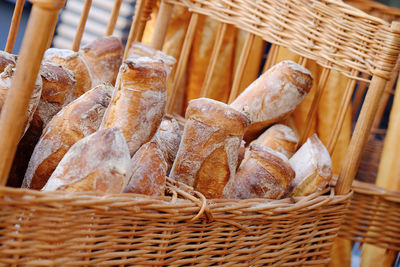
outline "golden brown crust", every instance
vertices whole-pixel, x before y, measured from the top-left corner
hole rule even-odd
[[[245,158],[239,168],[234,179],[228,182],[228,183],[224,189],[224,197],[229,198],[237,198],[241,199],[252,198],[267,198],[276,199],[281,197],[292,180],[295,176],[295,174],[288,162],[287,158],[283,155],[268,148],[263,147],[256,144],[252,144],[246,154]]]
[[[204,194],[207,198],[217,198],[221,197],[223,188],[227,181],[233,178],[236,169],[238,157],[238,151],[245,131],[249,122],[246,116],[224,104],[214,100],[208,99],[198,99],[190,101],[186,116],[187,120],[185,126],[182,138],[175,161],[172,168],[170,176],[174,179],[192,186],[197,190]]]
[[[129,193],[136,193],[140,194],[160,196],[165,194],[167,169],[167,165],[162,152],[159,148],[157,142],[151,141],[141,146],[132,159],[132,175],[127,185],[122,192]]]
[[[74,73],[74,77],[76,81],[76,88],[74,92],[74,97],[76,98],[83,94],[92,88],[92,74],[86,62],[80,54],[71,50],[63,49],[51,48],[46,51],[44,57],[44,61],[51,61],[56,63],[70,70]]]
[[[261,146],[270,148],[283,154],[288,158],[292,156],[296,150],[298,141],[298,138],[295,132],[289,127],[282,124],[275,124],[269,128],[255,140],[251,143],[256,144]]]
[[[167,76],[165,64],[160,60],[156,60],[145,57],[131,57],[122,64],[119,74],[119,78],[116,89],[113,95],[111,103],[104,117],[101,128],[112,128],[116,127],[122,130],[127,142],[132,156],[142,145],[150,140],[156,131],[165,112],[166,98],[166,78]]]
[[[70,192],[83,192],[88,191],[108,193],[120,193],[126,184],[131,173],[131,165],[128,147],[124,138],[120,130],[115,128],[113,129],[106,129],[100,130],[80,140],[71,147],[60,162],[42,190],[47,191],[62,190]]]
[[[237,97],[231,105],[234,108],[247,114],[252,122],[246,135],[251,135],[251,138],[245,138],[246,141],[250,141],[253,138],[268,126],[290,115],[307,94],[312,86],[312,75],[308,70],[294,62],[287,60],[279,63],[268,70],[256,80]]]
[[[122,63],[123,53],[123,46],[121,41],[118,37],[109,36],[107,37],[99,38],[95,40],[87,45],[81,48],[81,52],[83,57],[87,64],[93,76],[93,82],[92,87],[102,83],[108,82],[114,85],[115,83],[119,68]]]
[[[248,126],[250,122],[249,118],[244,114],[236,110],[228,105],[221,102],[217,101],[207,98],[199,98],[189,102],[189,105],[186,112],[186,119],[190,118],[193,119],[198,120],[206,124],[218,126],[222,129],[226,129],[230,134],[235,135],[240,135]]]
[[[45,184],[53,172],[60,161],[71,146],[79,140],[97,130],[99,126],[106,108],[110,101],[113,88],[109,85],[99,85],[66,106],[49,122],[36,146],[29,163],[27,171],[24,178],[23,187],[34,189],[41,189]]]

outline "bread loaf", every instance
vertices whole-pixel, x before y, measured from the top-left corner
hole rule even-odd
[[[264,198],[277,199],[283,196],[287,188],[295,176],[295,174],[290,165],[286,156],[269,148],[261,146],[257,144],[251,144],[249,149],[246,153],[245,157],[238,170],[234,179],[230,180],[224,189],[223,196],[227,198],[243,199],[252,198]]]
[[[45,51],[43,59],[45,61],[51,61],[60,65],[70,70],[74,73],[74,77],[76,81],[76,87],[74,93],[74,98],[78,97],[92,88],[92,81],[93,79],[92,74],[87,63],[79,53],[66,49],[50,48]]]
[[[315,133],[314,135],[310,137],[290,159],[289,162],[296,174],[295,178],[290,185],[285,195],[296,196],[304,196],[323,189],[328,185],[332,176],[332,162],[329,153],[326,148],[319,139]]]
[[[42,89],[42,80],[39,74],[36,80],[30,101],[28,107],[28,109],[25,120],[25,125],[23,133],[21,133],[21,138],[28,128],[31,121],[34,113],[39,103]],[[15,69],[13,64],[6,66],[4,71],[0,75],[0,112],[4,104],[8,93],[8,92],[11,87],[11,83],[15,72]]]
[[[167,72],[165,64],[160,59],[151,59],[147,57],[129,57],[122,65],[120,69],[116,90],[114,91],[111,103],[105,114],[101,127],[102,129],[115,127],[121,129],[127,141],[131,156],[139,149],[141,145],[147,142],[151,139],[158,127],[165,112],[166,98],[166,84]]]
[[[149,58],[162,60],[165,64],[167,68],[168,74],[171,72],[173,67],[176,62],[175,58],[166,54],[159,50],[152,48],[152,47],[139,42],[132,42],[131,46],[128,51],[128,57],[149,57]]]
[[[13,54],[8,53],[4,51],[0,51],[0,73],[3,72],[8,65],[13,65],[13,67],[15,67],[17,59],[17,56]]]
[[[127,183],[129,177],[132,169],[130,160],[129,151],[124,137],[119,129],[106,129],[100,130],[80,140],[73,145],[65,155],[43,188],[42,191],[50,191],[61,190],[71,192],[82,192],[89,191],[107,193],[120,193]]]
[[[223,189],[228,181],[234,177],[238,158],[238,152],[242,139],[244,133],[250,122],[248,118],[242,113],[223,103],[213,100],[204,98],[200,98],[195,100],[190,101],[186,114],[186,122],[176,158],[172,167],[170,177],[191,186],[198,191],[202,193],[208,198],[217,198],[221,197]]]
[[[92,74],[92,87],[106,82],[111,83],[113,86],[115,83],[119,68],[122,63],[124,49],[121,41],[118,37],[108,36],[107,37],[99,38],[86,45],[82,47],[80,51],[84,60],[85,60]]]
[[[132,174],[127,185],[123,190],[124,193],[136,193],[140,194],[160,196],[165,194],[167,169],[168,167],[163,154],[156,141],[151,141],[143,145],[142,145],[132,158]]]
[[[91,134],[97,130],[101,122],[104,113],[110,101],[113,88],[111,85],[99,85],[86,93],[63,108],[48,124],[34,150],[27,169],[22,186],[27,188],[36,189],[40,189],[44,186],[62,158],[72,145],[82,138]]]
[[[20,187],[23,179],[30,159],[34,149],[41,135],[44,128],[54,115],[59,112],[64,105],[69,103],[72,99],[72,95],[75,88],[75,80],[71,71],[51,62],[43,62],[40,69],[40,74],[42,78],[42,89],[40,101],[34,114],[29,127],[18,145],[15,157],[9,174],[8,183],[9,186]]]
[[[283,61],[271,68],[263,74],[248,87],[232,102],[231,106],[236,109],[248,115],[252,123],[246,133],[245,140],[250,141],[257,137],[264,128],[284,118],[294,111],[297,106],[308,93],[312,85],[312,75],[308,70],[294,62],[290,61]]]
[[[255,140],[251,143],[256,144],[261,146],[266,147],[279,152],[283,154],[288,158],[289,158],[293,155],[297,148],[297,145],[299,141],[297,136],[293,130],[287,126],[280,124],[275,124],[269,128]]]

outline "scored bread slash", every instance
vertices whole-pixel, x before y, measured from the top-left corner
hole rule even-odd
[[[328,151],[315,133],[309,138],[307,140],[293,156],[289,161],[290,164],[296,173],[296,177],[292,182],[285,194],[287,196],[304,196],[324,189],[330,181],[332,176],[332,162]]]
[[[120,193],[127,183],[132,171],[131,161],[128,148],[124,137],[121,131],[116,128],[100,130],[80,140],[72,146],[62,159],[42,190],[47,191],[63,190],[70,192],[87,192]]]

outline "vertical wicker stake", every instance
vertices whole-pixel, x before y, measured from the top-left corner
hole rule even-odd
[[[11,23],[10,27],[7,41],[5,49],[5,52],[12,53],[18,31],[20,21],[24,5],[25,0],[17,0],[16,3]]]
[[[156,25],[155,26],[154,33],[151,46],[156,49],[161,50],[164,42],[168,27],[169,21],[171,17],[172,13],[173,5],[165,3],[165,1],[162,1],[160,6],[159,13],[157,17]]]
[[[74,51],[78,51],[80,46],[86,23],[90,9],[92,1],[93,0],[86,0],[84,6],[78,27],[74,39],[72,47],[73,52]]]
[[[200,96],[201,97],[207,97],[209,94],[210,86],[212,78],[220,50],[222,45],[226,30],[228,24],[224,23],[219,23],[219,26],[217,30],[216,37],[211,55],[210,60],[205,76],[203,84],[201,89]]]
[[[235,100],[239,93],[239,88],[243,77],[244,71],[250,52],[250,50],[254,41],[254,39],[255,35],[250,33],[246,36],[245,42],[243,46],[243,50],[240,56],[237,69],[236,69],[234,78],[231,91],[229,97],[228,103],[232,103]]]
[[[115,0],[111,15],[110,19],[108,23],[106,31],[105,36],[109,36],[113,34],[118,17],[120,9],[122,2],[122,0]]]
[[[151,19],[151,15],[153,8],[156,4],[156,0],[145,0],[145,2],[142,13],[143,13],[140,20],[138,25],[138,29],[135,37],[135,41],[141,41],[142,39],[146,24],[147,24],[147,21]]]
[[[55,0],[51,1],[41,0],[33,0],[33,6],[23,41],[19,58],[17,63],[15,75],[6,101],[1,112],[0,123],[0,185],[5,185],[20,137],[23,130],[26,114],[34,85],[39,71],[41,61],[54,25],[57,21],[59,10],[65,5],[65,0]]]
[[[135,11],[133,19],[129,33],[127,41],[125,48],[124,55],[123,59],[125,60],[126,59],[128,55],[128,51],[131,46],[132,42],[135,40],[138,29],[139,21],[140,23],[141,19],[146,0],[137,0],[135,6]]]

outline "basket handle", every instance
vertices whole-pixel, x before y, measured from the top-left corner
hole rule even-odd
[[[29,103],[40,66],[42,58],[50,38],[52,34],[51,31],[56,23],[60,9],[65,5],[65,0],[31,0],[33,6],[22,44],[19,58],[17,62],[15,75],[12,82],[6,101],[2,109],[0,120],[0,185],[5,185],[22,131],[24,127],[25,118]]]
[[[336,194],[345,194],[350,191],[352,183],[357,171],[361,158],[362,151],[368,139],[379,103],[384,91],[387,80],[374,74],[357,122],[341,169],[336,187]],[[393,22],[390,29],[394,32],[400,32],[400,22]],[[400,40],[390,40],[396,42]]]

